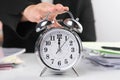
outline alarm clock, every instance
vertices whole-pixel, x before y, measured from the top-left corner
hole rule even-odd
[[[65,12],[69,14],[71,18],[66,19],[63,21],[61,22],[65,25],[60,25],[63,27],[57,28],[59,27],[55,28],[47,28],[50,27],[48,26],[53,24],[53,22],[48,20],[48,16],[43,20],[36,26],[36,32],[41,32],[40,36],[39,37],[36,42],[35,49],[37,56],[39,59],[45,66],[45,67],[41,73],[40,75],[42,75],[45,71],[48,68],[58,72],[62,72],[72,68],[77,75],[78,75],[78,74],[73,67],[82,56],[82,42],[80,38],[77,33],[82,33],[82,31],[83,29],[81,24],[76,20],[74,18],[71,12]]]

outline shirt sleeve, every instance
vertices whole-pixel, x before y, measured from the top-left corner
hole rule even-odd
[[[17,25],[20,21],[22,16],[21,13],[26,7],[32,4],[33,4],[33,3],[27,0],[2,0],[0,3],[0,19],[2,22],[4,27],[4,24],[9,26],[14,30],[16,30],[17,26]]]
[[[16,15],[20,13],[22,12],[20,11],[22,11],[29,5],[33,3],[27,0],[3,0],[1,1],[0,2],[0,12],[12,14]]]

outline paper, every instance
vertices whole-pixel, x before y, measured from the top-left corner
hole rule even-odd
[[[83,47],[84,47],[94,50],[100,51],[102,54],[102,55],[105,54],[120,54],[120,51],[110,50],[101,48],[101,46],[105,46],[114,47],[120,47],[120,42],[83,42]]]
[[[16,56],[21,54],[25,52],[25,49],[21,48],[1,48],[0,46],[0,62],[4,60],[6,58],[12,56]]]
[[[110,58],[106,58],[99,56],[90,56],[85,58],[89,60],[94,64],[98,64],[102,66],[107,68],[111,68],[118,69],[119,68],[120,70],[120,59]]]
[[[20,64],[24,62],[18,57],[16,56],[12,56],[5,58],[0,64],[0,70],[5,70],[8,69],[6,70],[14,68]]]
[[[113,42],[108,43],[110,42],[101,43],[103,42],[89,42],[91,43],[85,42],[87,43],[83,43],[83,49],[84,47],[83,52],[88,55],[84,57],[86,58],[86,59],[90,61],[91,61],[92,64],[99,64],[99,65],[107,68],[120,69],[120,51],[116,51],[112,50],[102,49],[101,46],[109,46],[114,47],[112,46],[116,47],[120,47],[120,43],[116,42],[111,43]]]
[[[19,55],[25,52],[25,49],[17,48],[0,48],[0,70],[4,70],[8,69],[6,70],[11,69],[13,68],[19,64],[21,64],[23,61],[18,57],[16,56]]]
[[[19,57],[15,56],[9,56],[11,57],[6,58],[1,62],[4,63],[8,63],[21,64],[23,62]]]

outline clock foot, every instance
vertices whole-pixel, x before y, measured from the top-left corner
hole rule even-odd
[[[47,69],[47,67],[44,67],[40,74],[40,78],[43,74]]]
[[[72,67],[72,69],[77,76],[79,76],[78,72]]]

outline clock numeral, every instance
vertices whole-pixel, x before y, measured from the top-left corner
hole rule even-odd
[[[50,58],[49,54],[46,54],[46,59],[49,59]]]
[[[57,34],[57,39],[62,39],[62,34]]]
[[[75,48],[73,46],[71,49],[71,52],[75,52]]]
[[[72,46],[73,46],[73,41],[69,41],[69,45]]]
[[[65,64],[68,64],[68,60],[66,58],[64,61]]]
[[[68,39],[68,36],[65,36],[65,41],[69,40]]]
[[[54,62],[54,59],[51,59],[53,65]]]
[[[49,49],[45,47],[44,50],[44,52],[47,52],[48,50]]]
[[[50,36],[50,40],[52,41],[55,41],[55,36]]]
[[[46,41],[46,46],[47,46],[51,45],[51,41]]]
[[[58,65],[61,66],[61,61],[58,61]]]
[[[73,59],[73,55],[71,53],[70,58],[71,59]]]

